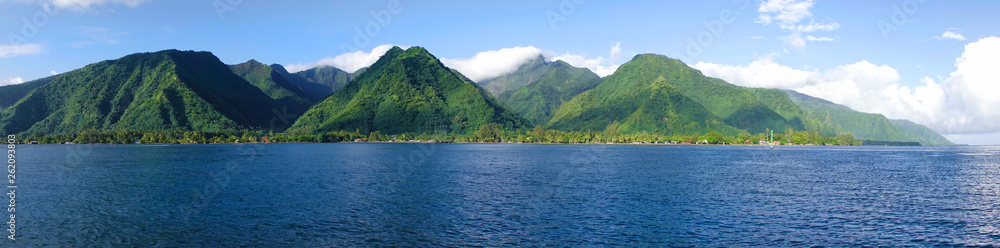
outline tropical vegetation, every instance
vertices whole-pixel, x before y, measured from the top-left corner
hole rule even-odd
[[[719,79],[707,77],[678,60],[652,54],[639,55],[623,65],[613,74],[603,78],[586,69],[574,67],[564,62],[535,58],[507,75],[477,83],[448,67],[420,46],[404,50],[395,46],[370,67],[350,73],[325,65],[290,74],[282,65],[268,65],[252,60],[237,65],[225,65],[211,53],[173,50],[136,54],[93,64],[70,72],[17,85],[0,87],[0,132],[15,134],[40,143],[213,143],[256,142],[408,142],[412,141],[463,142],[557,143],[756,144],[773,140],[782,144],[843,145],[874,144],[903,145],[952,145],[950,141],[924,126],[905,120],[890,120],[881,115],[857,112],[841,105],[795,92],[735,86]]]

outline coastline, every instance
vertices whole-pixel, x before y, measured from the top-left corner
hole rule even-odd
[[[17,145],[31,146],[38,145],[106,145],[115,146],[124,145],[141,146],[145,145],[149,146],[160,145],[237,145],[284,144],[481,144],[486,145],[490,144],[497,145],[503,144],[516,145],[604,145],[627,146],[732,146],[751,147],[755,146],[766,147],[770,145],[752,144],[675,144],[653,143],[568,143],[536,142],[532,143],[518,142],[378,142],[362,141],[360,142],[272,142],[266,143],[262,142],[220,143],[126,143],[122,144],[116,143],[75,143],[65,144],[61,143],[45,144],[32,144],[22,143]],[[805,145],[775,145],[775,147],[812,147],[835,146],[849,147],[854,145],[818,145],[809,144]],[[933,146],[924,146],[927,147],[935,147]]]

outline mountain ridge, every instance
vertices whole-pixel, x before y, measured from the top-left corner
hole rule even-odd
[[[497,98],[508,106],[515,112],[521,115],[536,125],[545,125],[555,113],[559,106],[585,91],[594,88],[601,82],[602,78],[588,69],[575,67],[563,61],[559,60],[549,62],[540,56],[536,60],[521,66],[518,70],[506,76],[506,78],[529,78],[527,83],[517,88],[512,88],[503,92],[492,92]],[[523,75],[513,75],[519,73]]]
[[[175,129],[205,131],[235,130],[249,128],[267,128],[272,109],[280,108],[275,102],[261,91],[230,71],[217,57],[207,52],[166,50],[157,52],[133,54],[88,65],[80,69],[62,74],[51,82],[31,91],[17,103],[3,110],[0,119],[0,132],[11,133],[39,133],[48,134],[75,133],[90,129],[107,130],[166,130]]]
[[[881,115],[857,112],[845,106],[792,91],[737,86],[716,78],[708,77],[678,60],[655,54],[638,54],[612,75],[601,78],[588,69],[575,67],[563,61],[547,61],[540,56],[519,66],[517,70],[488,81],[476,83],[443,63],[420,46],[413,50],[394,47],[370,67],[350,73],[325,65],[291,74],[280,64],[267,65],[252,59],[240,64],[226,65],[211,53],[173,50],[135,54],[91,64],[76,70],[20,84],[1,87],[0,110],[0,132],[70,133],[88,129],[110,130],[129,129],[173,129],[210,131],[266,128],[276,109],[285,109],[294,117],[306,112],[305,118],[293,119],[297,132],[305,133],[330,131],[439,132],[469,133],[480,126],[492,123],[510,131],[536,125],[565,131],[602,130],[613,124],[621,132],[686,133],[722,132],[726,134],[763,133],[766,129],[807,131],[828,137],[850,133],[861,139],[894,142],[918,142],[925,145],[952,145],[950,141],[924,126],[905,120],[890,120]]]
[[[55,79],[59,75],[54,75],[47,77],[38,79],[18,84],[10,85],[0,86],[0,110],[15,104],[18,101],[24,97],[31,91],[47,84]]]
[[[319,101],[300,87],[289,82],[283,74],[275,68],[252,59],[244,63],[229,66],[231,71],[262,91],[280,104],[286,106],[290,106],[291,111],[296,114],[301,114],[312,105]]]
[[[929,129],[924,126],[908,121],[893,121],[880,114],[865,113],[854,110],[846,106],[838,104],[819,98],[814,97],[791,90],[783,91],[799,106],[815,118],[830,123],[824,133],[848,132],[860,139],[895,142],[919,142],[923,145],[955,145],[950,141],[932,130],[928,134]]]
[[[421,47],[412,47],[406,50],[394,46],[368,69],[341,89],[314,106],[295,122],[292,129],[299,132],[316,133],[343,130],[357,130],[363,133],[378,131],[389,133],[421,133],[442,131],[468,133],[482,125],[493,123],[509,128],[526,127],[526,121],[513,114],[493,98],[488,92],[455,71],[446,67],[435,57]]]
[[[730,135],[738,134],[739,130],[726,124],[718,117],[690,98],[681,93],[677,87],[658,71],[649,70],[650,62],[639,59],[634,59],[618,67],[617,71],[603,80],[598,86],[582,93],[559,107],[547,126],[559,130],[605,130],[606,126],[620,121],[622,132],[647,132],[677,134],[703,133],[715,131]]]

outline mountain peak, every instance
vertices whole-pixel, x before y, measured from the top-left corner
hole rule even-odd
[[[273,69],[284,75],[285,74],[289,74],[289,73],[286,68],[279,64],[276,63],[269,66],[273,68]]]
[[[438,58],[425,49],[425,48],[417,46],[413,46],[396,56],[409,57],[425,57],[433,60],[438,62],[439,64]]]
[[[405,49],[405,51],[415,53],[425,53],[429,54],[431,53],[424,48],[419,46],[414,46],[407,49]],[[396,48],[400,48],[400,50],[404,50],[398,46],[393,47]]]
[[[632,60],[651,60],[662,61],[671,63],[676,64],[680,64],[686,66],[688,66],[686,64],[678,59],[668,57],[668,56],[657,54],[648,53],[644,54],[639,54],[635,56]]]
[[[264,65],[266,66],[266,65],[254,59],[251,59],[245,62],[245,64]]]
[[[235,66],[239,67],[258,68],[262,68],[269,67],[269,66],[254,59],[251,59],[247,61],[246,62],[230,66],[232,67]]]
[[[425,49],[420,47],[412,47],[406,50],[394,46],[366,71],[304,114],[293,126],[293,130],[304,132],[323,132],[343,130],[367,132],[376,131],[393,134],[406,133],[429,133],[438,131],[461,132],[470,132],[482,125],[493,123],[509,128],[525,127],[526,121],[505,108],[484,90],[469,82],[462,76],[446,67]]]
[[[383,56],[384,57],[386,57],[386,55],[390,55],[394,56],[399,53],[401,53],[407,51],[398,46],[394,46],[386,52]]]
[[[180,51],[171,49],[150,53],[137,53],[88,65],[83,68],[65,73],[26,96],[18,103],[9,107],[0,119],[0,133],[76,133],[87,129],[110,130],[161,130],[172,129],[215,132],[251,128],[268,128],[272,109],[280,107],[276,102],[261,91],[235,74],[215,56],[208,52]],[[151,77],[137,77],[134,75],[156,75],[155,80]]]

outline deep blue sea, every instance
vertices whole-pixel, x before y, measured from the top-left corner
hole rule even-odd
[[[17,147],[17,240],[0,242],[21,247],[122,247],[224,247],[489,246],[685,246],[706,247],[729,246],[936,246],[1000,244],[1000,147],[797,147],[727,146],[432,144],[342,144],[148,145],[26,145]]]

